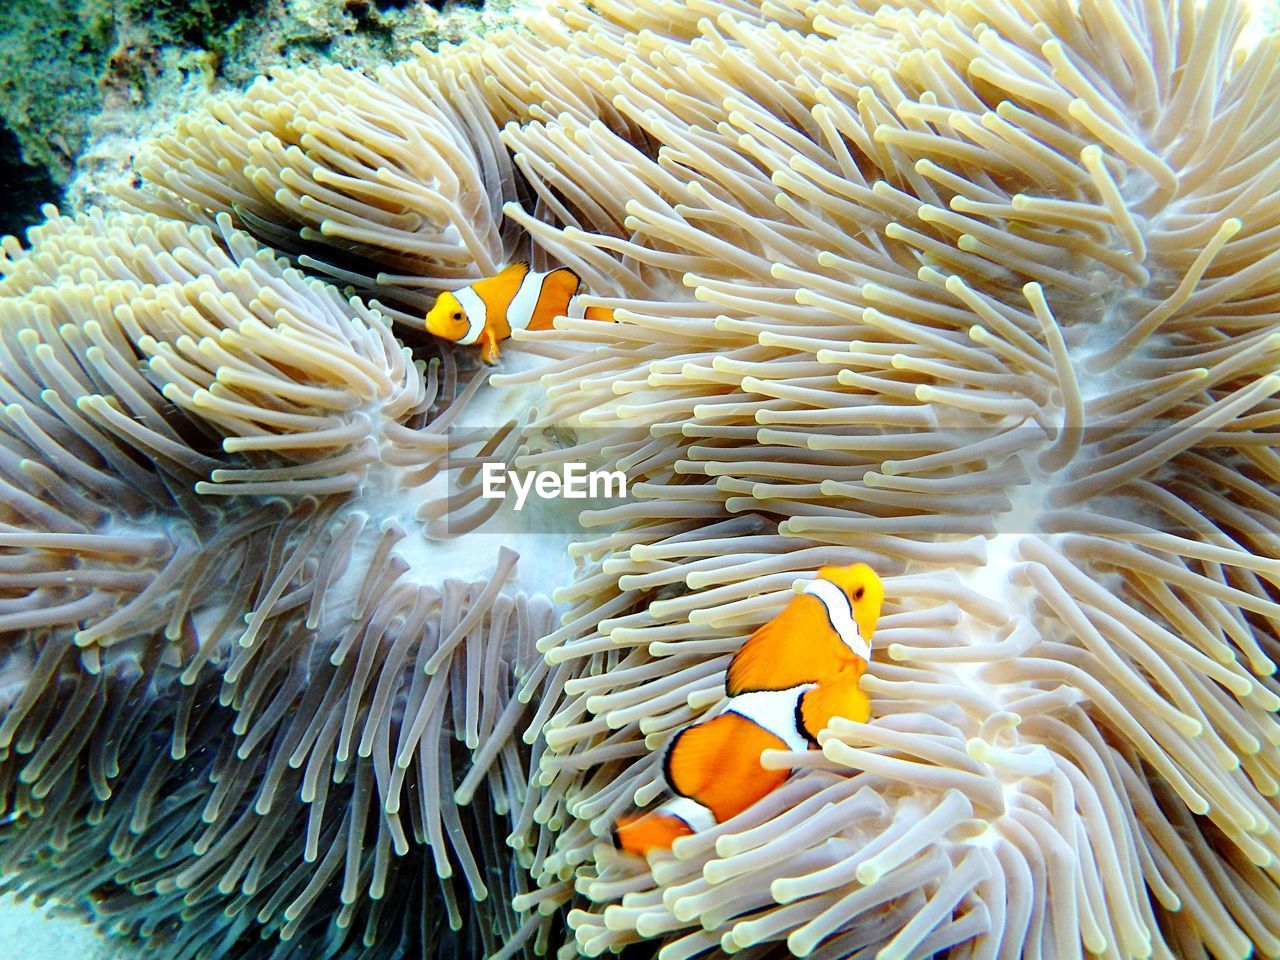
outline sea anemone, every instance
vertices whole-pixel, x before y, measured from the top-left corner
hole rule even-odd
[[[648,940],[663,960],[708,954],[923,957],[1279,955],[1280,689],[1272,678],[1280,618],[1276,456],[1280,116],[1273,104],[1280,37],[1236,51],[1244,16],[1234,2],[1156,2],[676,3],[563,0],[526,24],[365,76],[347,71],[281,73],[182,121],[144,155],[115,212],[52,222],[7,251],[3,299],[7,585],[5,794],[16,817],[0,847],[20,889],[112,905],[125,931],[198,954],[261,939],[267,956],[304,932],[329,956],[401,956],[405,950],[600,953]],[[721,701],[727,659],[822,564],[859,561],[880,570],[889,596],[867,678],[871,723],[832,722],[814,752],[765,754],[797,774],[753,808],[643,864],[606,842],[616,817],[661,796],[663,744]],[[579,517],[578,570],[547,605],[503,586],[515,557],[491,547],[473,469],[486,456],[525,466],[590,459],[627,472],[632,499]],[[563,318],[554,332],[517,334],[506,371],[461,389],[456,360],[414,329],[430,297],[519,257],[571,266],[619,325]],[[94,731],[100,715],[147,731],[169,754],[129,770]],[[456,863],[478,895],[491,871],[515,907],[468,908],[444,882]],[[468,403],[508,410],[516,397],[532,416],[458,437]],[[432,938],[441,903],[480,940]],[[450,593],[441,557],[492,574]],[[199,908],[210,932],[186,941],[176,918]],[[388,893],[404,863],[415,907]]]
[[[310,935],[312,956],[342,955],[353,923],[366,948],[413,945],[451,956],[457,943],[435,932],[445,919],[456,930],[497,877],[493,912],[475,936],[494,949],[514,932],[505,872],[487,877],[482,865],[502,859],[502,817],[524,792],[526,757],[510,735],[525,708],[512,687],[532,663],[532,643],[551,629],[551,605],[516,590],[514,550],[472,544],[460,560],[449,544],[487,519],[465,469],[474,433],[455,428],[479,379],[464,388],[452,360],[417,361],[376,311],[287,266],[219,216],[216,231],[147,216],[97,213],[74,220],[56,216],[32,232],[30,250],[8,245],[2,288],[4,631],[5,871],[17,891],[88,903],[116,931],[157,939],[175,957],[221,956],[245,931],[274,957]],[[499,460],[515,450],[510,424],[480,445]],[[460,809],[479,791],[486,800],[472,812]],[[454,871],[465,879],[465,897],[455,895]]]

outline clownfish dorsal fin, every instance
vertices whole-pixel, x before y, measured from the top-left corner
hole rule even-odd
[[[761,752],[771,749],[788,749],[785,741],[753,720],[731,710],[686,728],[673,739],[664,762],[664,772],[672,791],[707,808],[717,822],[722,822],[742,810],[776,787],[789,773],[784,770],[764,770],[760,763]]]
[[[779,618],[763,625],[755,631],[731,659],[726,678],[726,694],[731,697],[743,692],[768,688],[778,657],[785,655],[785,649],[788,644],[785,629],[779,627]]]
[[[731,660],[726,680],[726,693],[731,696],[750,691],[781,689],[819,680],[845,668],[850,660],[847,649],[829,620],[822,602],[811,594],[800,594],[792,599],[776,617],[756,630]]]
[[[506,266],[496,274],[474,282],[472,288],[478,296],[485,300],[489,317],[495,317],[503,314],[521,286],[529,272],[528,262],[520,261]]]
[[[673,739],[664,758],[663,768],[668,784],[677,795],[705,803],[707,791],[720,776],[720,768],[726,759],[732,759],[734,734],[742,724],[742,719],[724,714],[687,727]]]

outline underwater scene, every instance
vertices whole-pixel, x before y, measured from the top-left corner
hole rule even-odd
[[[0,8],[0,920],[0,960],[786,960],[1236,960],[1280,957],[1280,120],[1280,4],[1269,0],[8,0]]]

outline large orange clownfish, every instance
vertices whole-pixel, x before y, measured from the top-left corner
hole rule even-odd
[[[425,318],[426,329],[433,335],[464,345],[480,344],[482,360],[491,364],[496,362],[500,354],[498,343],[508,338],[517,329],[542,330],[551,329],[556,316],[579,316],[594,320],[613,321],[613,311],[606,308],[590,307],[581,310],[573,301],[580,288],[580,277],[570,269],[562,267],[546,272],[531,272],[527,263],[519,262],[507,267],[497,274],[451,292],[441,293]]]
[[[773,619],[755,632],[731,659],[725,685],[728,704],[715,716],[687,727],[670,742],[664,760],[664,772],[673,797],[652,811],[624,817],[614,827],[614,842],[620,850],[637,855],[671,847],[674,840],[727,820],[771,792],[787,778],[789,771],[765,769],[760,763],[763,750],[805,750],[815,747],[818,734],[834,715],[864,723],[870,716],[869,698],[858,687],[871,656],[870,645],[885,594],[879,577],[868,565],[820,568],[816,578]]]

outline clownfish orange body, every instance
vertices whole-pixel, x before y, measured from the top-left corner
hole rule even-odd
[[[621,818],[614,828],[614,844],[625,852],[643,856],[652,850],[670,848],[674,840],[727,820],[768,794],[786,779],[789,771],[765,769],[760,763],[763,750],[804,750],[814,747],[818,734],[834,716],[866,723],[870,714],[869,698],[858,687],[871,655],[870,644],[880,613],[884,592],[880,578],[865,563],[819,569],[817,577],[774,618],[755,632],[732,658],[726,678],[727,705],[716,716],[685,728],[668,745],[663,767],[673,797],[652,811]]]
[[[556,316],[579,316],[595,320],[613,321],[613,310],[592,307],[579,310],[573,300],[580,287],[580,277],[564,266],[547,272],[531,272],[526,262],[511,264],[497,274],[451,292],[441,293],[425,318],[426,329],[435,336],[464,345],[480,344],[482,359],[487,363],[496,363],[500,353],[498,343],[508,338],[517,329],[542,330],[551,329]]]

